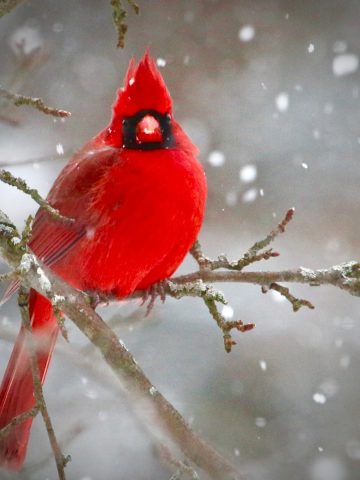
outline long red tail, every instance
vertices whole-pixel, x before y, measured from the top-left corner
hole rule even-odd
[[[33,408],[35,404],[33,382],[30,364],[30,357],[25,342],[24,328],[21,327],[3,379],[0,391],[0,429],[6,426],[16,416]],[[53,314],[50,302],[35,291],[31,289],[29,301],[29,311],[33,332],[39,340],[38,360],[41,379],[44,383],[46,374],[59,329],[57,321]],[[0,465],[11,470],[17,470],[21,468],[25,458],[32,421],[32,417],[14,427],[7,436],[0,440]]]

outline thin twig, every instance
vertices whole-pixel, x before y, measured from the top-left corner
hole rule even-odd
[[[52,303],[53,312],[57,320],[59,327],[61,333],[66,342],[69,342],[69,339],[68,332],[65,325],[65,319],[63,314],[61,310],[56,304]]]
[[[0,17],[1,17],[13,10],[15,7],[22,3],[23,3],[24,0],[0,0]]]
[[[43,392],[37,356],[37,350],[33,336],[29,317],[28,304],[28,293],[22,288],[19,293],[18,302],[21,314],[23,326],[27,334],[27,344],[30,355],[30,361],[34,387],[34,397],[42,415],[49,439],[50,444],[55,458],[59,480],[66,480],[65,472],[64,469],[69,459],[63,455],[56,438],[52,423],[46,404],[45,398]]]
[[[21,242],[23,246],[27,245],[30,239],[32,230],[33,220],[33,216],[31,215],[29,215],[26,220],[24,229],[22,233],[21,240]]]
[[[266,293],[270,290],[276,291],[285,298],[292,304],[293,311],[296,312],[303,306],[307,306],[310,310],[315,308],[313,304],[307,300],[303,299],[299,299],[291,294],[289,288],[280,285],[280,284],[273,282],[267,287],[262,287],[262,293]]]
[[[214,299],[208,298],[204,298],[204,301],[211,315],[217,323],[219,327],[223,332],[224,346],[227,353],[231,353],[232,346],[236,345],[236,342],[232,338],[231,331],[234,329],[243,333],[252,330],[256,325],[253,323],[244,324],[241,320],[231,321],[226,320],[223,315],[219,312]]]
[[[33,408],[16,416],[4,427],[0,430],[0,439],[2,439],[6,437],[11,431],[14,427],[22,423],[28,419],[30,418],[34,418],[38,413],[40,409],[40,405],[35,405]]]
[[[195,282],[190,282],[180,285],[177,284],[171,280],[167,282],[168,293],[175,298],[179,299],[185,296],[189,296],[202,298],[211,316],[216,322],[218,326],[223,332],[224,346],[227,353],[231,352],[232,346],[237,343],[232,338],[231,331],[234,329],[241,332],[246,332],[253,329],[256,325],[252,323],[244,324],[241,320],[233,321],[228,321],[220,312],[216,304],[218,302],[224,305],[227,303],[223,293],[208,285],[199,280]]]
[[[31,197],[39,206],[45,210],[55,219],[64,223],[74,223],[74,219],[71,219],[61,215],[59,211],[51,206],[47,201],[43,199],[37,190],[30,188],[24,180],[19,177],[15,177],[8,171],[0,168],[0,180],[7,184],[15,187],[21,191],[31,196]]]
[[[125,44],[125,35],[128,29],[128,25],[124,22],[127,16],[127,13],[122,4],[122,0],[111,0],[110,3],[113,10],[112,14],[114,23],[117,30],[118,38],[117,43],[117,47],[124,48]],[[139,6],[132,0],[127,0],[129,4],[133,9],[136,14],[139,14]]]
[[[68,111],[47,106],[41,98],[26,96],[19,94],[14,93],[9,91],[0,85],[0,97],[3,97],[12,102],[16,106],[20,106],[24,105],[31,106],[44,113],[50,115],[57,117],[67,117],[71,116],[71,112]]]
[[[247,252],[250,257],[258,254],[258,252],[268,246],[272,242],[273,242],[278,235],[285,232],[285,228],[292,219],[296,209],[292,208],[287,211],[285,216],[275,229],[271,231],[269,235],[264,239],[255,243]]]
[[[285,228],[292,219],[295,211],[294,207],[287,211],[282,221],[278,224],[276,228],[271,231],[267,237],[257,242],[239,259],[235,261],[231,261],[223,254],[214,259],[207,258],[203,253],[200,243],[196,241],[190,252],[197,262],[199,266],[200,270],[214,270],[223,269],[240,271],[244,268],[253,263],[263,260],[267,260],[271,258],[279,256],[279,252],[274,252],[271,248],[261,252],[266,247],[281,233],[285,233]]]
[[[81,435],[86,431],[86,427],[90,426],[86,423],[88,422],[80,420],[72,424],[66,432],[64,432],[59,440],[59,445],[68,447]],[[49,463],[53,461],[53,452],[42,452],[42,458],[35,462],[30,464],[26,464],[22,470],[23,478],[37,478],[38,472],[48,465]]]

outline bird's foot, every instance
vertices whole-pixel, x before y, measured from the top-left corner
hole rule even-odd
[[[93,290],[85,292],[89,295],[91,307],[94,309],[101,304],[102,305],[108,305],[109,303],[109,299],[106,293],[101,292]]]
[[[156,299],[159,297],[162,303],[165,303],[166,293],[167,280],[162,280],[156,283],[155,283],[143,291],[141,306],[148,302],[146,308],[146,312],[145,316],[148,316],[152,310],[154,306]]]

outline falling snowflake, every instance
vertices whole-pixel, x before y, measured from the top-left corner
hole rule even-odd
[[[257,177],[257,168],[255,165],[249,164],[242,167],[239,173],[240,180],[244,183],[249,183],[254,181]]]
[[[321,404],[325,404],[327,400],[326,396],[323,394],[318,392],[312,395],[314,396],[312,397],[315,403]]]
[[[224,165],[225,161],[225,156],[223,152],[216,150],[215,150],[211,152],[208,157],[207,160],[210,165],[214,167],[220,167]]]
[[[275,103],[277,108],[280,112],[285,112],[288,110],[289,106],[289,94],[285,92],[281,92],[275,99]]]
[[[266,426],[267,422],[267,420],[263,417],[257,417],[255,420],[255,425],[260,428],[264,428]]]
[[[242,196],[242,201],[245,203],[251,203],[255,201],[258,195],[258,190],[255,188],[254,188],[247,190]]]
[[[161,67],[165,67],[167,63],[165,59],[160,57],[158,57],[156,61],[157,66],[161,68]]]
[[[308,46],[308,51],[309,53],[313,53],[315,49],[315,47],[313,43],[310,43]]]
[[[259,363],[260,367],[262,371],[266,371],[267,369],[267,362],[263,360],[260,360]]]
[[[252,40],[255,36],[255,28],[251,25],[244,25],[239,31],[238,36],[240,41],[241,40],[243,42],[248,42]]]
[[[59,155],[63,155],[64,153],[64,149],[62,144],[60,143],[56,145],[56,151],[58,154]]]
[[[359,64],[359,59],[357,55],[351,54],[342,54],[336,56],[333,60],[332,69],[334,75],[338,77],[348,75],[358,70]]]
[[[223,317],[227,320],[228,320],[232,319],[234,315],[234,311],[232,307],[228,305],[224,305],[221,312]]]

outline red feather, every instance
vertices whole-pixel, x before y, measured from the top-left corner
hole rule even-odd
[[[34,399],[32,374],[30,367],[30,360],[25,341],[25,332],[22,326],[17,338],[2,384],[0,394],[0,409],[1,428],[8,424],[14,417],[33,408],[35,404]],[[44,381],[47,370],[58,332],[58,326],[57,321],[53,315],[50,302],[32,289],[29,301],[29,310],[33,331],[36,336],[40,346],[38,353],[39,370],[42,381]],[[5,438],[0,441],[1,465],[11,470],[18,470],[24,461],[32,422],[31,418],[13,428]]]
[[[195,241],[203,219],[207,190],[204,172],[196,158],[197,150],[172,116],[171,98],[159,71],[147,51],[138,66],[131,60],[125,79],[124,87],[120,90],[113,108],[113,115],[110,125],[89,142],[65,167],[56,180],[48,196],[48,201],[64,215],[76,219],[73,225],[63,224],[53,219],[45,211],[39,211],[35,220],[29,247],[47,265],[70,284],[82,290],[94,290],[106,293],[115,292],[121,299],[137,289],[143,289],[172,275]],[[33,389],[28,355],[21,330],[3,380],[0,392],[0,429],[15,416],[31,408],[34,404]],[[58,329],[49,302],[32,290],[30,304],[32,326],[37,336],[45,334],[45,347],[39,353],[39,364],[44,381]],[[31,419],[15,428],[9,436],[0,441],[0,464],[18,470],[24,461]],[[161,126],[162,144],[159,140],[159,131],[149,133],[146,129],[151,124]],[[129,130],[125,130],[125,122],[130,122]],[[138,139],[138,129],[143,129]]]

